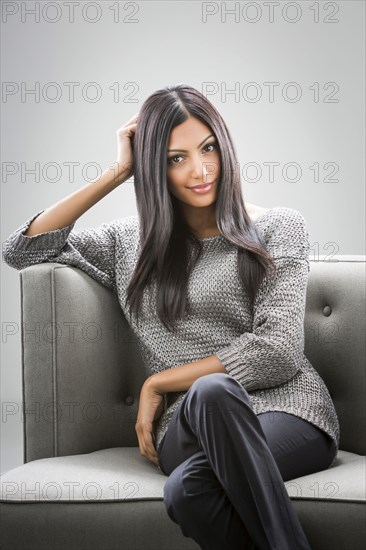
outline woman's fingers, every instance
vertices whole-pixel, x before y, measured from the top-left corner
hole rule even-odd
[[[147,458],[153,462],[157,465],[158,465],[158,458],[157,453],[154,446],[151,432],[146,432],[145,435],[145,440],[147,452]]]
[[[147,458],[158,466],[158,457],[157,452],[154,445],[151,431],[147,428],[141,428],[138,432],[139,445],[141,454]]]
[[[143,385],[140,394],[139,408],[135,428],[138,435],[140,450],[141,454],[158,466],[158,457],[153,438],[154,422],[163,410],[163,395],[158,392],[149,381],[149,378]]]
[[[131,124],[136,122],[137,118],[138,118],[139,112],[137,112],[132,118],[127,121],[128,122],[123,125],[126,126],[131,125]]]

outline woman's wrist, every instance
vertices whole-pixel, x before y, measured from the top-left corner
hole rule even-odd
[[[195,380],[205,375],[219,372],[228,374],[221,362],[216,355],[212,355],[203,359],[190,363],[167,369],[154,374],[148,378],[146,382],[156,391],[162,393],[185,391],[189,389]]]
[[[148,385],[156,391],[160,392],[159,385],[159,380],[157,379],[157,375],[160,373],[154,373],[145,380],[144,384]]]

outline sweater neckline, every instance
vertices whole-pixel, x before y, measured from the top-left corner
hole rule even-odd
[[[224,236],[220,234],[221,235],[216,235],[208,237],[200,238],[199,237],[199,241],[203,242],[210,241],[218,239],[222,239],[226,240]],[[277,207],[273,207],[273,208],[268,209],[265,213],[256,218],[253,223],[255,224],[260,220],[264,218],[270,212],[275,208]]]

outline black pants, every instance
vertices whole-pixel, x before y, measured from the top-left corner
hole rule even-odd
[[[226,373],[215,373],[198,378],[187,392],[179,408],[175,411],[166,433],[157,450],[160,468],[168,477],[164,489],[164,501],[169,517],[179,525],[184,536],[192,538],[205,550],[253,550],[311,550],[292,502],[287,492],[284,481],[326,469],[331,464],[335,454],[335,446],[330,436],[310,423],[293,415],[277,411],[256,415],[252,408],[249,394],[239,382]]]

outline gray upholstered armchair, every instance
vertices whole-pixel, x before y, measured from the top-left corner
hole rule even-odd
[[[140,389],[146,374],[132,334],[114,294],[79,269],[54,263],[43,263],[20,271],[21,292],[22,360],[24,411],[24,464],[1,476],[1,550],[174,550],[199,548],[194,541],[183,536],[178,526],[167,516],[162,493],[167,477],[140,453],[135,427]],[[322,472],[287,481],[286,485],[313,550],[361,550],[365,541],[365,454],[366,450],[365,371],[365,256],[342,256],[331,262],[311,261],[305,322],[305,352],[328,386],[338,413],[341,429],[340,449],[334,466]]]

